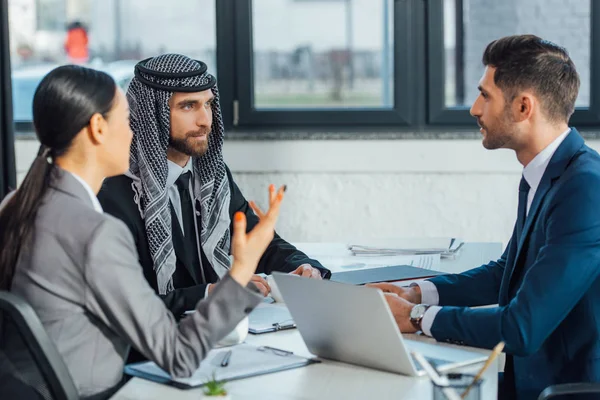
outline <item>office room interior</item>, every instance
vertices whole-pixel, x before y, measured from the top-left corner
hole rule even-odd
[[[372,283],[380,281],[368,271],[409,262],[411,266],[431,268],[432,274],[402,275],[406,286],[416,279],[445,273],[460,273],[500,258],[517,230],[520,185],[524,179],[523,165],[509,144],[495,149],[485,147],[485,133],[471,107],[481,98],[481,82],[489,68],[481,60],[489,43],[506,36],[532,34],[566,49],[579,75],[580,86],[568,124],[592,151],[600,151],[600,0],[1,0],[0,53],[0,200],[19,187],[42,150],[34,124],[33,100],[42,79],[59,66],[75,65],[106,72],[125,94],[140,62],[169,52],[202,61],[216,80],[224,137],[222,156],[243,196],[265,210],[271,205],[266,188],[286,186],[276,229],[278,235],[321,263],[320,278],[328,268],[337,282]],[[377,398],[455,399],[430,376],[418,378],[418,361],[405,373],[369,360],[363,368],[348,355],[330,357],[351,367],[305,376],[298,371],[322,368],[327,363],[225,383],[231,399],[273,399],[366,398],[372,384]],[[249,345],[276,347],[309,357],[316,348],[327,361],[329,353],[311,342],[310,326],[328,317],[296,315],[293,302],[288,307],[302,334],[285,320],[272,324],[279,333],[247,334],[248,326],[236,329]],[[470,351],[481,357],[463,370],[471,378],[481,371],[484,385],[469,387],[471,399],[497,398],[505,357],[491,347],[449,340],[451,349]],[[105,398],[201,398],[201,389],[180,390],[143,379],[138,376]],[[537,398],[541,388],[564,382],[545,377],[542,385],[527,389],[517,379],[515,399]],[[265,277],[277,305],[277,286],[289,291],[282,296],[299,302],[285,277]],[[600,367],[594,364],[593,372],[574,381],[600,382]],[[436,328],[429,326],[420,336],[433,347]],[[513,349],[511,339],[503,337],[508,355]],[[262,393],[253,388],[258,385],[274,385]],[[70,398],[68,392],[44,398]],[[391,377],[378,375],[377,368],[389,371]],[[596,337],[594,349],[600,354],[600,338]],[[378,303],[364,292],[364,301]],[[75,378],[75,392],[84,393]],[[341,275],[361,270],[363,275]],[[425,287],[417,286],[424,300]],[[277,373],[285,377],[276,385]]]

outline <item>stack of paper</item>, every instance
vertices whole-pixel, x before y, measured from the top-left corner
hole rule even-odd
[[[454,257],[463,245],[465,241],[455,238],[434,238],[432,239],[404,239],[389,241],[380,241],[370,244],[352,244],[348,247],[354,256],[378,256],[409,255],[438,254],[443,258]]]

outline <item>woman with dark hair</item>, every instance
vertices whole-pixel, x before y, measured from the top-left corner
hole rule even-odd
[[[51,71],[40,83],[33,100],[33,121],[42,149],[19,188],[0,211],[0,290],[10,290],[28,301],[35,310],[66,363],[81,396],[108,396],[121,381],[124,362],[131,345],[174,377],[190,376],[215,343],[231,331],[261,300],[261,296],[247,287],[261,256],[273,237],[283,192],[270,189],[270,209],[265,214],[255,209],[262,221],[250,232],[246,234],[246,218],[241,212],[235,215],[232,249],[234,258],[230,271],[207,298],[197,304],[196,311],[178,323],[144,279],[131,233],[122,221],[103,213],[96,197],[104,178],[124,173],[129,168],[129,151],[132,135],[129,125],[127,100],[110,76],[102,72],[78,66],[64,66]]]

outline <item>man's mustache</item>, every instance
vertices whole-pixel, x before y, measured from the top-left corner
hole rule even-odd
[[[204,136],[209,134],[211,130],[210,128],[202,128],[196,131],[190,131],[186,133],[186,137],[197,137]]]

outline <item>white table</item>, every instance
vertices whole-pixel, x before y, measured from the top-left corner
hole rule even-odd
[[[292,370],[230,382],[226,385],[234,400],[251,399],[271,400],[290,399],[296,400],[321,399],[367,399],[371,400],[388,399],[407,399],[424,400],[432,398],[432,386],[427,378],[413,378],[323,359],[323,363]],[[134,377],[111,399],[118,400],[149,399],[185,399],[196,400],[200,398],[201,389],[182,390]],[[466,243],[456,259],[443,259],[441,263],[444,272],[459,273],[478,266],[500,257],[502,250],[501,243]],[[248,335],[247,343],[272,346],[292,351],[298,355],[311,356],[298,331],[290,330],[260,335]],[[497,399],[497,383],[498,365],[496,361],[488,370],[484,376],[482,399]],[[333,250],[343,248],[343,244],[319,244],[320,250],[331,248]],[[475,374],[482,364],[464,368],[458,371]],[[413,335],[404,335],[408,339],[429,341],[436,343],[434,339]],[[311,244],[298,244],[299,248],[307,247]],[[486,350],[470,349],[488,354]],[[454,346],[447,344],[437,343],[441,346]]]
[[[321,364],[315,364],[301,368],[229,382],[226,386],[233,400],[257,399],[266,400],[281,400],[335,399],[356,400],[403,399],[426,400],[432,398],[432,386],[427,377],[415,378],[323,359]],[[133,378],[111,398],[115,400],[152,399],[161,400],[196,400],[200,398],[201,389],[182,390],[138,378]],[[297,354],[311,357],[297,329],[259,335],[250,335],[245,342],[258,345],[267,345],[293,351]],[[496,399],[498,366],[495,361],[484,375],[484,382],[482,388],[482,399]],[[477,364],[472,366],[463,368],[457,371],[475,374],[482,364]],[[433,339],[406,334],[405,338],[435,342]],[[469,348],[470,350],[489,354],[488,351]],[[440,346],[453,346],[439,343]]]
[[[447,273],[460,273],[487,263],[492,260],[496,260],[501,256],[503,248],[501,243],[497,242],[470,242],[464,244],[455,258],[442,258],[440,264],[440,271]],[[369,259],[374,260],[374,257],[370,257],[352,256],[345,243],[293,243],[297,248],[318,261],[321,257],[324,260],[334,257],[339,257],[350,263],[350,260],[356,260],[357,264]],[[393,257],[377,257],[378,262],[388,265],[396,265]],[[348,271],[362,268],[346,268],[340,269],[325,263],[326,267],[330,268],[333,272]],[[390,259],[389,264],[385,260]]]

